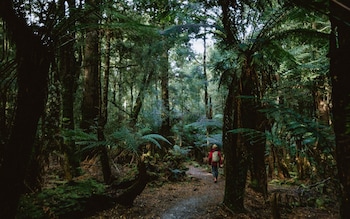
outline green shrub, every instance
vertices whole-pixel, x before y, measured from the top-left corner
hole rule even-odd
[[[58,186],[54,188],[46,189],[39,193],[25,195],[21,198],[17,216],[18,219],[25,218],[55,218],[72,213],[80,212],[84,212],[88,203],[90,198],[95,197],[93,196],[103,195],[105,191],[105,185],[89,178],[88,180],[76,182],[71,182]]]

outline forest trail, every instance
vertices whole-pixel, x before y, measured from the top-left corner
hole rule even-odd
[[[244,213],[233,215],[226,210],[221,203],[223,202],[225,184],[225,180],[220,173],[218,183],[213,183],[213,178],[210,172],[209,166],[200,167],[200,166],[189,165],[186,173],[187,177],[184,181],[176,182],[168,182],[161,185],[159,181],[155,181],[148,184],[143,192],[136,198],[132,207],[125,207],[117,205],[113,208],[98,213],[85,219],[100,219],[104,218],[113,219],[133,219],[137,218],[142,219],[213,219],[231,218],[238,219],[263,218],[271,218],[271,209],[265,205],[262,197],[247,186],[245,197],[245,206],[248,211]],[[336,205],[334,209],[322,209],[306,207],[300,207],[291,209],[287,207],[281,208],[281,218],[285,219],[296,218],[309,218],[328,219],[339,218],[339,212],[336,212]],[[292,187],[286,187],[285,189],[292,189]],[[221,167],[220,172],[224,170]]]
[[[212,219],[219,218],[223,218],[222,212],[219,207],[221,202],[223,201],[225,179],[220,175],[217,183],[214,183],[213,178],[210,172],[209,168],[197,167],[189,164],[188,168],[186,180],[179,182],[174,182],[166,183],[160,186],[151,183],[147,185],[145,189],[136,199],[133,206],[130,208],[126,208],[119,205],[112,209],[108,209],[88,218],[89,219],[114,218],[135,219],[133,218],[154,219],[175,219],[179,218],[184,219],[201,219],[208,218]]]
[[[189,166],[189,170],[187,172],[187,176],[195,178],[200,179],[202,185],[196,189],[204,190],[201,192],[199,194],[189,198],[182,200],[177,203],[172,207],[164,212],[160,219],[175,219],[186,218],[190,219],[193,218],[197,218],[201,215],[203,216],[207,213],[213,213],[211,212],[207,212],[211,207],[220,205],[219,204],[223,199],[224,183],[224,179],[219,179],[218,183],[214,183],[213,180],[212,174],[202,169],[193,166]]]

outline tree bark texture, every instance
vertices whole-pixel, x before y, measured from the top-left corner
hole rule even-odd
[[[79,63],[74,54],[76,52],[75,43],[75,33],[68,30],[66,34],[62,37],[62,41],[59,53],[59,72],[62,89],[61,93],[62,97],[62,115],[63,119],[62,124],[62,130],[75,130],[74,109],[75,96],[77,88],[77,83],[79,76]],[[62,152],[64,156],[63,168],[66,180],[70,180],[74,177],[81,175],[80,166],[80,157],[77,152],[79,149],[75,143],[72,139],[67,139],[61,143],[62,145]],[[74,15],[75,5],[75,0],[69,0],[65,1],[63,0],[58,3],[62,5],[68,3],[70,15]],[[60,11],[62,19],[66,16],[65,13],[65,7],[61,6],[62,11]]]
[[[84,63],[84,86],[82,108],[82,116],[81,127],[85,132],[97,134],[98,140],[103,141],[105,140],[104,133],[104,125],[107,115],[103,115],[101,110],[103,107],[101,89],[100,60],[100,51],[99,28],[91,28],[87,30],[85,38]],[[110,183],[111,175],[109,160],[106,146],[99,146],[97,149],[100,157],[105,183]],[[92,24],[98,25],[99,21],[99,16],[92,12],[88,19],[91,25]],[[93,7],[99,4],[99,0],[88,0],[87,4]],[[107,81],[107,90],[108,88],[108,79]],[[109,71],[107,76],[109,76]]]
[[[111,38],[111,34],[109,30],[107,30],[106,33],[106,39],[105,64],[105,68],[103,81],[103,85],[101,88],[101,102],[99,120],[98,129],[97,133],[99,142],[100,141],[105,141],[105,133],[104,135],[105,128],[108,118],[108,96],[109,86],[110,68]],[[106,146],[100,146],[100,158],[104,180],[104,182],[108,184],[110,183],[112,179],[111,178],[112,174],[111,173],[110,160],[108,155],[108,151]]]
[[[74,107],[75,95],[77,87],[78,72],[76,60],[74,56],[74,42],[70,42],[61,47],[59,65],[60,80],[62,85],[62,113],[63,119],[62,124],[62,128],[66,130],[75,130],[74,111]],[[80,159],[76,153],[78,149],[74,141],[67,139],[62,145],[62,151],[64,155],[65,159],[64,163],[65,179],[70,180],[74,177],[80,174],[79,167],[80,169]],[[70,40],[69,38],[71,37],[74,38],[74,35],[68,35],[69,37],[64,40]]]
[[[243,73],[241,77],[242,85],[242,91],[240,96],[242,104],[242,124],[243,128],[246,128],[259,131],[261,132],[265,132],[265,127],[264,125],[266,120],[263,113],[259,112],[261,104],[260,98],[262,95],[260,89],[257,73],[252,65],[252,57],[253,53],[248,50],[245,54],[246,59],[242,71]],[[251,181],[251,185],[256,191],[261,193],[265,197],[267,197],[267,175],[266,173],[265,158],[266,140],[264,137],[258,141],[254,141],[248,138],[244,138],[244,143],[249,155]]]
[[[171,135],[170,112],[169,88],[169,66],[168,68],[169,63],[168,50],[166,46],[165,47],[161,58],[162,60],[161,64],[162,63],[163,67],[161,67],[160,77],[161,81],[161,96],[162,102],[161,121],[162,121],[159,133],[163,136],[167,138]],[[162,142],[162,146],[166,146],[167,144]]]
[[[255,146],[247,139],[245,139],[241,133],[234,134],[227,131],[234,129],[246,128],[255,129],[256,125],[257,107],[255,99],[259,94],[257,90],[257,84],[255,84],[257,80],[255,73],[250,65],[251,52],[249,51],[240,51],[245,57],[245,64],[242,65],[241,76],[234,75],[234,78],[229,86],[227,99],[225,103],[224,116],[223,139],[225,158],[225,172],[226,179],[224,200],[224,204],[230,209],[236,213],[245,211],[244,206],[244,198],[247,175],[249,164],[256,162],[256,165],[261,161],[260,157],[263,150],[256,150]],[[225,32],[225,42],[228,47],[236,47],[239,43],[236,34],[238,34],[233,11],[239,7],[235,1],[228,1],[220,0],[219,4],[222,10],[222,21]],[[251,168],[254,171],[253,175],[259,182],[263,182],[261,179],[262,172],[257,167],[258,165],[253,166],[257,168]]]
[[[264,140],[260,140],[262,141],[257,142],[250,146],[251,150],[250,151],[251,160],[249,161],[251,162],[250,167],[251,185],[254,190],[262,194],[266,199],[268,195],[267,186],[267,177],[265,159],[265,151],[266,143]]]
[[[241,133],[235,134],[228,132],[233,129],[242,128],[242,114],[241,109],[242,105],[241,100],[238,96],[238,91],[241,85],[239,79],[237,84],[234,83],[238,80],[232,79],[232,82],[229,87],[229,91],[225,102],[223,128],[223,146],[225,157],[225,183],[224,204],[235,213],[243,212],[245,211],[244,204],[244,200],[246,181],[248,168],[247,151],[243,143]]]
[[[150,85],[154,76],[155,71],[154,68],[149,66],[148,69],[149,70],[148,73],[143,75],[143,78],[141,86],[135,102],[135,104],[132,110],[130,121],[130,125],[133,129],[136,126],[139,114],[140,114],[142,108],[143,102],[146,92]],[[149,51],[148,55],[152,55],[150,51]]]
[[[97,121],[99,113],[100,100],[99,81],[100,83],[99,76],[99,33],[97,28],[91,28],[86,31],[85,42],[83,67],[84,67],[83,75],[84,77],[83,98],[82,103],[82,115],[81,128],[88,132],[92,131],[97,128]],[[98,24],[98,18],[95,14],[91,14],[88,20],[93,24]],[[86,3],[93,6],[94,0],[91,0]]]
[[[342,190],[340,212],[341,218],[350,218],[350,146],[349,123],[350,113],[349,109],[350,105],[350,88],[349,84],[350,78],[350,60],[349,56],[350,46],[350,28],[349,24],[350,20],[350,13],[348,9],[350,6],[349,2],[344,0],[345,1],[330,1],[331,23],[332,30],[330,42],[330,71],[332,83],[332,99],[333,109],[332,107],[334,129],[336,140],[336,157],[338,170],[338,174]]]
[[[9,140],[5,145],[3,157],[0,168],[0,194],[1,192],[0,201],[1,205],[0,210],[0,217],[10,219],[15,217],[20,196],[23,189],[23,182],[32,153],[35,138],[39,119],[44,109],[47,92],[47,81],[50,64],[50,56],[49,49],[44,45],[39,36],[35,34],[27,25],[26,20],[17,17],[12,5],[12,1],[6,0],[0,1],[0,15],[7,26],[7,30],[10,34],[16,46],[16,56],[18,65],[17,74],[18,91],[17,96],[17,107],[15,113],[15,117]]]

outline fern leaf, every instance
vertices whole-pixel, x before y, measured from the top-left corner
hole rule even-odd
[[[166,138],[161,135],[157,134],[148,134],[143,136],[142,135],[141,139],[146,142],[148,141],[153,143],[159,148],[161,148],[161,146],[159,142],[157,141],[160,140],[166,142],[170,145],[172,144],[166,139]]]

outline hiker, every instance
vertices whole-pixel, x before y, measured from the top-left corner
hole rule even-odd
[[[217,145],[215,144],[214,144],[211,149],[209,153],[208,158],[209,165],[211,165],[213,177],[214,177],[214,183],[216,183],[218,178],[218,168],[221,167],[222,164],[221,153]]]

